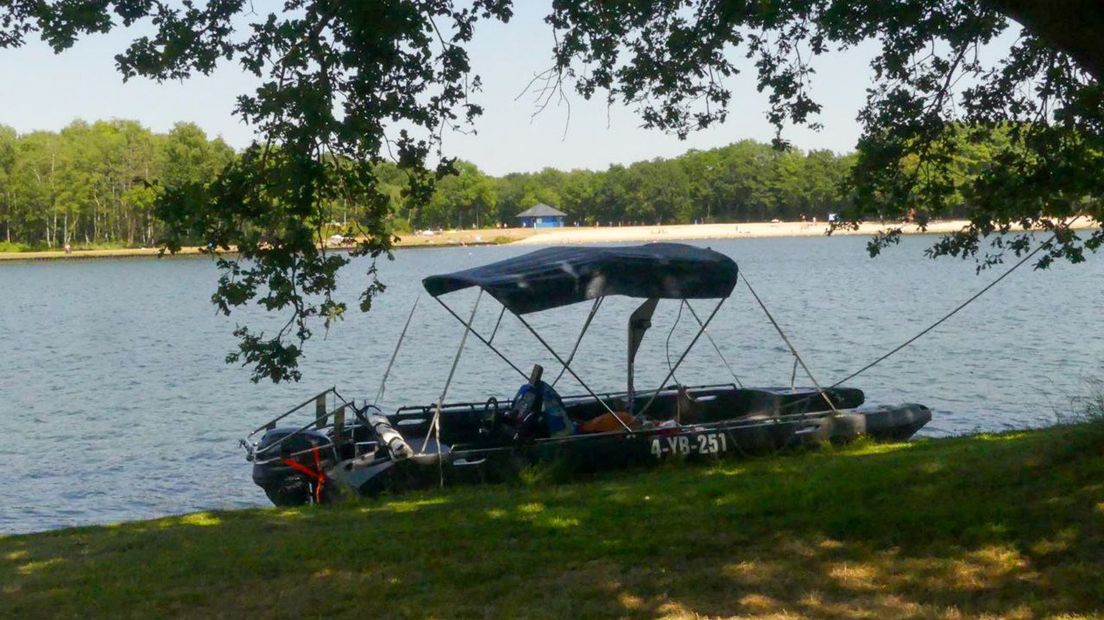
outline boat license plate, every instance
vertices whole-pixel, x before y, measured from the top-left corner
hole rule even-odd
[[[714,455],[727,451],[727,439],[725,433],[721,432],[714,433],[704,433],[693,435],[682,435],[653,438],[651,446],[651,454],[657,458],[661,458],[671,455],[685,456],[694,455]]]

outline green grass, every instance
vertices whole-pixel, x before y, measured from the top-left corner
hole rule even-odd
[[[23,252],[32,251],[34,248],[27,244],[15,242],[0,241],[0,252]]]
[[[1089,617],[1104,613],[1104,424],[1095,423],[1028,432],[884,445],[863,443],[847,448],[707,465],[679,465],[606,475],[569,485],[544,483],[459,488],[331,507],[211,512],[145,522],[0,538],[0,614],[12,617],[478,617],[685,617],[742,616],[872,618],[989,616],[1000,617]]]
[[[64,249],[63,245],[58,245],[51,247],[44,243],[28,244],[24,243],[0,241],[0,253],[13,252],[29,252],[52,251],[62,252]],[[128,248],[141,247],[137,245],[131,245],[121,242],[74,243],[70,244],[73,251],[130,249]]]

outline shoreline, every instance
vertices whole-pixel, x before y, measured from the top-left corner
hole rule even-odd
[[[569,245],[606,243],[714,240],[757,239],[791,237],[827,237],[828,227],[826,223],[796,222],[751,222],[746,223],[633,226],[571,227],[542,229],[522,228],[461,230],[444,231],[430,235],[413,234],[401,236],[394,249],[499,245]],[[18,252],[0,252],[0,263],[7,261],[80,260],[107,258],[140,258],[157,257],[160,253],[159,248],[120,248],[97,250],[74,250],[70,255],[61,250]],[[908,224],[903,230],[904,235],[942,235],[958,231],[969,223],[965,220],[932,221],[923,232]],[[864,223],[854,230],[836,230],[831,236],[872,236],[888,227],[877,223]],[[199,247],[185,247],[169,257],[203,256],[205,252]],[[1101,225],[1088,222],[1073,226],[1078,230],[1098,229]],[[333,250],[349,249],[334,246]]]
[[[150,520],[0,536],[4,604],[12,617],[220,616],[278,612],[279,617],[354,617],[364,609],[381,609],[399,617],[623,617],[776,616],[921,617],[966,616],[1094,617],[1101,609],[1099,574],[1104,568],[1104,538],[1097,533],[1104,502],[1102,487],[1104,428],[1098,423],[881,445],[871,442],[763,457],[602,474],[559,485],[547,479],[515,484],[464,486],[314,507],[213,510]],[[503,585],[498,576],[523,576]],[[554,593],[534,600],[532,592]]]

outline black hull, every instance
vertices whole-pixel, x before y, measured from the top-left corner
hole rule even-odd
[[[905,441],[931,420],[931,410],[921,405],[907,404],[898,406],[844,411],[834,417],[825,412],[784,415],[779,417],[754,416],[690,426],[568,436],[563,438],[541,439],[517,445],[472,445],[444,443],[439,455],[433,440],[423,449],[418,438],[410,441],[416,455],[399,461],[386,457],[363,463],[328,461],[321,463],[328,473],[321,501],[325,502],[341,493],[357,493],[365,496],[439,487],[443,479],[446,485],[497,482],[511,479],[523,468],[541,464],[578,473],[654,465],[669,460],[703,461],[767,454],[778,450],[829,441],[840,444],[865,435],[879,441]],[[314,501],[312,482],[280,462],[254,464],[254,480],[278,506]]]

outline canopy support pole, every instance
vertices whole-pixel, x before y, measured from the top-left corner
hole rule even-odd
[[[374,400],[372,404],[377,404],[383,396],[385,391],[385,387],[394,363],[396,359],[421,296],[419,292],[412,307],[401,332],[392,355],[381,380],[381,382]]]
[[[503,306],[499,316],[488,340],[488,343],[493,342],[498,330],[506,310],[505,306]]]
[[[420,451],[425,454],[425,445],[428,441],[430,432],[434,433],[438,460],[440,479],[440,485],[443,489],[443,465],[440,438],[440,420],[443,404],[459,363],[469,333],[473,331],[471,325],[473,321],[483,293],[482,288],[477,296],[464,332],[461,339],[446,381],[445,385],[437,402],[433,419]]]
[[[840,414],[835,405],[824,389],[819,384],[798,352],[751,285],[744,274],[741,274],[744,282],[750,292],[795,358],[796,363],[800,365],[813,384],[818,393],[823,399],[829,407],[833,414]]]
[[[539,334],[521,315],[514,313],[517,318],[552,355],[564,368],[568,372],[580,383],[585,390],[609,412],[624,428],[626,432],[633,432],[630,428],[577,374],[570,366]]]
[[[688,300],[683,300],[695,320],[702,328],[704,334],[733,378],[739,388],[744,388],[742,383],[721,351],[719,347],[708,331],[704,329],[704,325],[696,312],[692,307]]]
[[[592,307],[567,359],[568,363],[572,362],[575,356],[583,338],[587,331],[604,297],[597,297]],[[550,385],[554,387],[566,371],[566,365],[559,373]],[[505,305],[502,310],[505,311]]]
[[[639,415],[643,415],[650,407],[660,392],[689,353],[700,337],[705,331],[707,326],[714,318],[727,298],[722,298],[715,307],[688,346],[680,356],[674,365],[670,368],[668,373],[642,409]]]
[[[628,323],[627,370],[627,409],[631,416],[635,403],[635,392],[634,383],[635,361],[636,354],[646,332],[651,326],[651,320],[658,302],[658,298],[649,298],[638,307],[630,316]]]
[[[471,326],[470,322],[466,322],[438,297],[433,298],[464,326],[468,331],[478,339],[527,381],[529,377],[526,373],[522,371],[502,353],[491,344],[488,340],[484,338]]]

